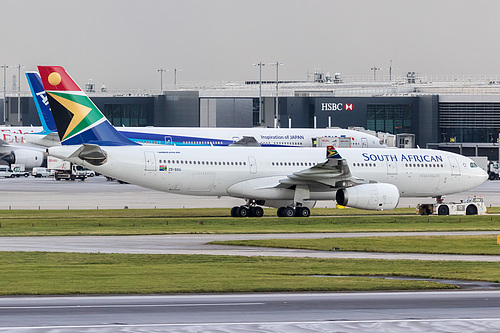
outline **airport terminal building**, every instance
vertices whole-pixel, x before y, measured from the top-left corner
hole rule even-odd
[[[484,79],[475,81],[426,83],[402,82],[397,83],[383,82],[345,83],[303,82],[279,82],[278,101],[276,101],[276,82],[263,82],[261,93],[259,89],[259,82],[250,81],[235,85],[206,88],[186,87],[179,86],[174,90],[148,94],[101,92],[88,92],[89,96],[115,126],[247,127],[260,126],[274,127],[276,109],[278,109],[278,123],[280,127],[304,128],[345,127],[362,127],[369,130],[397,134],[414,133],[414,146],[444,149],[470,156],[487,156],[492,160],[498,160],[499,152],[498,140],[500,131],[500,86],[497,81]],[[4,102],[0,99],[0,124],[17,125],[40,125],[35,105],[30,95],[26,92],[19,97],[15,93],[5,98],[6,113],[3,109]]]

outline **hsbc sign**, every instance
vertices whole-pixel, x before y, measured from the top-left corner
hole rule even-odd
[[[321,111],[336,111],[349,110],[353,110],[353,104],[351,103],[321,103]]]

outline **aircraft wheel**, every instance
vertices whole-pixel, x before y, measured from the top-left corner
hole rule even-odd
[[[254,207],[251,207],[250,210],[250,216],[257,217],[262,217],[264,213],[263,208],[258,206]]]
[[[449,207],[446,205],[440,205],[438,209],[438,215],[449,215]]]
[[[478,214],[477,207],[475,205],[471,204],[472,205],[467,206],[466,211],[466,215],[476,215]]]
[[[293,207],[285,207],[282,212],[283,216],[286,217],[294,217],[295,215],[295,211]]]
[[[237,206],[236,206],[232,208],[231,211],[231,217],[238,217],[238,216],[237,212],[239,207]]]
[[[305,207],[299,207],[296,209],[295,216],[300,217],[308,217],[310,216],[310,212],[309,208]]]
[[[283,211],[285,208],[286,207],[282,207],[278,208],[277,212],[277,216],[280,217],[284,217],[283,212]]]
[[[248,207],[247,209],[245,206],[240,206],[237,211],[237,215],[240,217],[248,217],[249,213]]]

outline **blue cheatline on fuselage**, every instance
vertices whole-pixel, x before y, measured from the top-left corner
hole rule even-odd
[[[62,141],[61,144],[66,145],[79,145],[83,143],[92,144],[96,144],[102,146],[115,146],[138,145],[137,143],[132,141],[128,139],[117,131],[108,121],[104,121],[92,127],[86,129],[80,133],[67,139]]]
[[[140,143],[164,145],[187,146],[227,146],[234,143],[234,140],[229,140],[209,138],[188,136],[170,135],[167,133],[163,134],[153,133],[148,133],[125,131],[118,131],[129,139],[135,142]],[[274,144],[260,143],[264,147],[299,147],[296,145]]]

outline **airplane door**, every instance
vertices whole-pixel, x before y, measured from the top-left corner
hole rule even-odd
[[[171,137],[169,136],[165,136],[165,145],[172,145],[172,141],[173,142]]]
[[[367,138],[361,138],[362,144],[362,148],[366,148],[368,147],[368,143]]]
[[[249,161],[250,173],[253,174],[255,174],[257,172],[257,168],[256,161],[255,157],[251,156],[248,157]]]
[[[238,141],[241,139],[237,136],[233,136],[232,139],[233,143]]]
[[[454,176],[458,176],[460,175],[460,171],[459,164],[456,158],[454,157],[448,157],[450,163],[451,169],[451,175]]]
[[[145,171],[155,171],[156,169],[155,157],[155,153],[152,151],[146,151],[144,152],[145,160]]]

